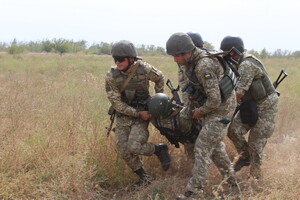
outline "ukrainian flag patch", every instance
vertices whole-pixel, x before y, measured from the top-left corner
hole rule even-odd
[[[210,73],[204,75],[205,79],[213,78],[212,77]]]

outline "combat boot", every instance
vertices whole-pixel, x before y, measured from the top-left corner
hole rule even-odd
[[[250,164],[250,157],[249,153],[243,153],[246,155],[242,155],[234,164],[234,170],[235,172],[239,171],[245,166],[249,166]]]
[[[169,169],[170,165],[170,156],[168,152],[168,146],[165,144],[161,144],[163,143],[155,145],[155,151],[154,153],[158,158],[162,165],[163,170],[166,171]]]
[[[139,180],[137,180],[137,181],[133,183],[132,188],[137,188],[142,186],[146,186],[150,184],[152,179],[145,171],[143,167],[133,172],[139,176]]]

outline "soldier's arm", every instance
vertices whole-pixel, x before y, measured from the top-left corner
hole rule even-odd
[[[134,117],[139,117],[139,113],[136,109],[121,101],[121,95],[118,88],[117,87],[115,82],[112,77],[110,73],[107,73],[105,81],[105,88],[107,95],[107,96],[113,107],[116,111],[125,115],[131,116]]]
[[[148,64],[147,64],[149,69],[148,78],[149,80],[155,83],[155,84],[154,88],[156,93],[163,93],[164,89],[164,76],[162,72],[154,67]]]
[[[240,75],[240,77],[237,83],[236,89],[236,93],[242,96],[244,95],[246,91],[248,91],[252,83],[253,79],[258,78],[260,78],[263,74],[263,72],[260,67],[257,66],[253,63],[249,61],[243,61],[239,66],[238,71]]]
[[[182,92],[181,95],[182,101],[184,104],[185,106],[189,101],[189,94],[186,92],[181,91],[185,88],[185,86],[188,84],[189,80],[187,76],[186,76],[183,68],[185,67],[183,66],[178,66],[178,84],[181,92]]]
[[[203,85],[204,90],[207,96],[207,99],[205,103],[199,109],[200,114],[203,115],[207,114],[211,112],[219,107],[221,103],[221,96],[219,86],[219,82],[218,77],[214,74],[212,69],[213,69],[216,62],[212,62],[214,60],[207,58],[201,60],[198,64],[195,69],[195,72],[199,82]]]

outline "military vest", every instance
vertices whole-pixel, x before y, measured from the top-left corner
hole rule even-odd
[[[266,71],[264,66],[257,58],[250,54],[245,54],[242,59],[241,62],[245,61],[249,61],[254,64],[261,68],[263,72],[263,76],[260,78],[258,78],[254,79],[248,91],[247,90],[243,98],[245,100],[250,99],[254,99],[255,101],[259,101],[264,99],[268,96],[276,91],[270,79],[269,79],[267,71]]]
[[[147,105],[147,101],[150,96],[149,91],[149,81],[147,78],[147,72],[143,63],[141,63],[138,67],[132,79],[130,80],[125,89],[121,94],[121,97],[122,101],[133,107],[138,107]],[[117,68],[118,67],[113,67],[112,70],[112,76],[115,81],[118,88],[120,89],[123,84],[128,77],[128,74],[121,73]]]
[[[220,81],[219,83],[220,91],[222,102],[224,102],[230,95],[234,89],[236,85],[237,81],[236,75],[230,67],[228,63],[223,59],[223,57],[217,54],[212,54],[208,51],[207,54],[202,54],[197,55],[196,60],[196,62],[205,57],[216,58],[223,68],[224,72],[224,76],[223,77]],[[192,68],[187,71],[186,70],[186,74],[194,88],[198,91],[197,98],[196,98],[200,105],[201,107],[207,98],[207,96],[205,93],[203,86],[200,85],[197,78],[194,69],[195,71],[196,63]]]

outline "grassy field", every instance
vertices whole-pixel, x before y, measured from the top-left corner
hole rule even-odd
[[[107,112],[109,105],[104,88],[104,82],[105,74],[113,63],[112,57],[106,56],[68,55],[61,56],[49,54],[37,54],[13,55],[0,54],[0,199],[150,199],[174,199],[175,195],[184,191],[192,166],[188,164],[183,149],[177,149],[171,146],[172,160],[172,168],[167,172],[162,171],[156,157],[144,157],[143,161],[146,169],[156,178],[151,185],[138,191],[126,192],[125,188],[137,178],[118,156],[113,133],[107,138],[105,128],[109,123]],[[219,184],[222,178],[212,164],[206,189],[213,195],[223,194],[223,199],[300,199],[300,127],[299,123],[300,113],[299,93],[300,89],[300,59],[265,59],[264,62],[272,80],[275,80],[281,69],[285,68],[289,75],[278,89],[281,93],[279,111],[277,118],[276,130],[266,146],[263,168],[264,177],[259,183],[248,178],[249,168],[242,169],[237,175],[241,186],[241,191],[235,192],[226,191],[222,193]],[[177,67],[170,57],[145,57],[144,60],[158,68],[177,85]],[[150,142],[167,142],[151,125],[150,128]],[[236,154],[232,145],[226,137],[225,139],[229,153],[232,159]]]

